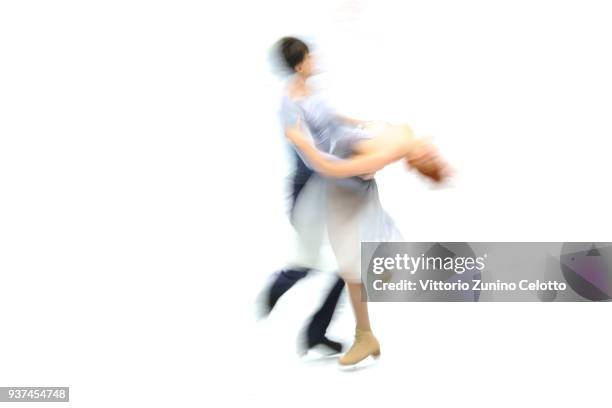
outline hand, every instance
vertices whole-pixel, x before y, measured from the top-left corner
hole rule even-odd
[[[299,115],[294,125],[285,129],[285,135],[292,143],[296,143],[296,141],[297,141],[304,138],[301,128],[301,118]]]

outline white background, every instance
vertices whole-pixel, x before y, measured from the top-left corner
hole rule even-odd
[[[290,1],[258,2],[120,1],[6,1],[0,10],[0,386],[71,386],[71,406],[380,406],[602,406],[609,404],[610,308],[605,304],[373,304],[371,316],[384,353],[380,364],[352,373],[339,372],[334,361],[302,362],[293,353],[296,334],[332,277],[322,273],[296,286],[267,321],[255,324],[255,297],[271,273],[284,265],[291,251],[291,230],[285,217],[284,178],[289,168],[276,116],[282,82],[271,71],[267,53],[274,40],[291,33],[310,40],[322,71],[316,80],[342,112],[358,117],[408,122],[419,136],[431,136],[459,173],[450,187],[435,191],[397,165],[378,174],[382,201],[410,241],[610,241],[609,190],[612,97],[611,16],[607,1]],[[353,320],[346,299],[329,333],[350,343]]]

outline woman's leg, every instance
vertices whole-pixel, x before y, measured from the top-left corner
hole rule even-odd
[[[360,223],[364,202],[363,191],[354,190],[350,187],[351,181],[348,186],[342,182],[330,184],[328,191],[328,231],[331,245],[338,262],[339,269],[348,287],[350,301],[354,312],[356,325],[355,340],[351,348],[338,362],[342,365],[353,365],[357,363],[371,355],[376,356],[380,355],[380,347],[371,330],[369,318],[367,300],[362,295],[363,288],[359,271],[360,259],[360,253],[359,249],[360,243]]]
[[[355,314],[356,326],[354,343],[348,352],[339,359],[339,364],[343,366],[351,366],[356,364],[370,356],[377,358],[380,354],[380,346],[377,339],[372,332],[369,319],[367,299],[362,298],[363,283],[347,280],[347,284],[351,302]]]
[[[367,302],[362,299],[363,284],[360,282],[356,282],[346,281],[349,293],[351,304],[354,312],[356,323],[356,329],[364,331],[371,331],[368,309]]]

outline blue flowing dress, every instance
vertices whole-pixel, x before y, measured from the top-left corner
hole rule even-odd
[[[377,185],[374,178],[367,180],[357,177],[342,179],[329,179],[316,175],[311,177],[297,199],[294,209],[293,219],[305,251],[317,251],[324,242],[330,242],[339,270],[344,279],[355,282],[361,280],[360,250],[362,241],[401,241],[402,237],[391,217],[385,212],[380,202]],[[314,94],[293,102],[285,95],[281,107],[281,121],[284,127],[291,126],[296,123],[298,114],[302,119],[305,131],[310,134],[316,147],[330,158],[337,160],[349,158],[353,153],[355,144],[374,135],[369,132],[344,124],[321,95]],[[308,167],[309,162],[298,152]]]

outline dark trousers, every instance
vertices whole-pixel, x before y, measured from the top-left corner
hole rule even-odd
[[[313,345],[320,341],[324,336],[329,325],[341,294],[345,284],[343,279],[338,276],[327,295],[323,303],[312,317],[307,328],[306,335],[308,343]],[[308,268],[294,268],[282,270],[278,275],[270,287],[268,301],[270,309],[274,307],[279,298],[301,279],[307,276],[310,271]],[[291,198],[290,217],[292,217],[296,201],[302,189],[312,174],[305,176],[303,170],[300,175],[297,172],[292,181],[291,190]]]

